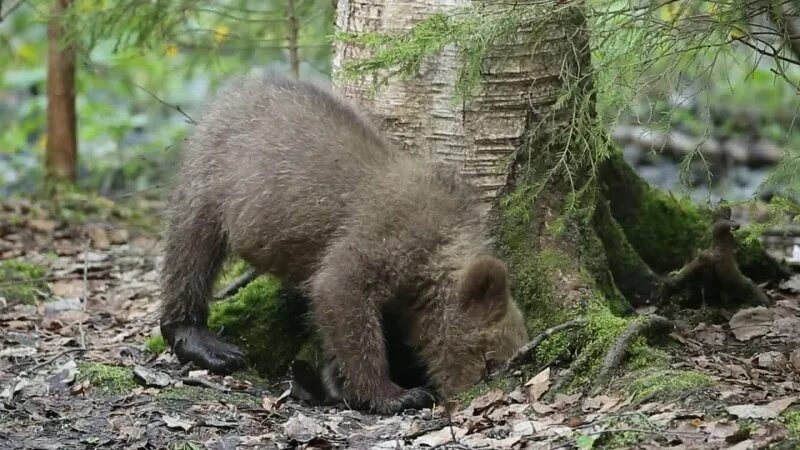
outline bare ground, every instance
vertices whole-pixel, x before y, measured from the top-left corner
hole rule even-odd
[[[776,307],[750,309],[728,316],[702,311],[686,312],[671,338],[668,367],[613,380],[609,388],[598,395],[547,395],[562,370],[557,367],[546,368],[530,379],[520,379],[518,387],[507,393],[494,389],[473,400],[385,418],[339,407],[311,407],[286,396],[287,382],[268,383],[244,373],[225,378],[180,367],[171,354],[149,351],[145,341],[157,330],[157,270],[159,251],[156,237],[145,233],[130,233],[108,221],[71,228],[53,220],[33,206],[17,202],[0,206],[0,260],[30,262],[46,268],[46,273],[23,282],[0,271],[0,449],[123,448],[460,448],[554,449],[559,448],[797,448],[800,429],[800,415],[792,404],[799,398],[800,284],[790,280],[780,292],[770,292]],[[24,286],[36,301],[22,304],[16,297]]]

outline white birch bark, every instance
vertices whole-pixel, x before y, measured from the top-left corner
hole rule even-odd
[[[371,99],[369,95],[373,79],[346,80],[338,87],[348,96],[357,100],[375,115],[385,132],[405,151],[424,154],[456,164],[467,178],[482,189],[487,200],[495,198],[508,183],[514,151],[522,145],[531,120],[552,108],[563,86],[560,75],[566,55],[571,54],[566,34],[562,29],[551,27],[553,31],[540,37],[535,46],[522,29],[514,41],[498,45],[487,53],[482,64],[482,79],[479,91],[466,106],[454,104],[454,90],[461,63],[455,47],[446,48],[429,60],[408,83],[395,77]],[[336,25],[338,31],[355,32],[398,32],[410,29],[417,22],[435,13],[461,8],[479,3],[489,4],[492,0],[338,0]],[[366,49],[340,42],[335,45],[333,66],[335,71],[341,68],[344,61],[362,58],[368,54]]]

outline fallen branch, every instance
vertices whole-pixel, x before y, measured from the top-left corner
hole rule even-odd
[[[22,372],[27,373],[31,373],[36,371],[54,362],[60,358],[68,354],[76,352],[84,352],[89,349],[83,348],[73,348],[71,349],[63,350],[50,358],[27,369]]]
[[[499,369],[492,374],[491,377],[498,376],[533,360],[533,355],[537,347],[547,338],[558,332],[587,323],[585,319],[579,318],[546,329],[527,344],[520,349]]]
[[[190,377],[182,377],[181,381],[186,385],[196,386],[203,387],[222,392],[227,392],[230,390],[228,388],[212,381],[203,378],[197,377]]]
[[[636,338],[645,333],[653,330],[662,329],[667,330],[673,328],[673,323],[664,317],[656,315],[645,316],[642,320],[634,321],[618,338],[606,355],[604,361],[598,374],[595,379],[593,394],[594,395],[607,386],[614,372],[621,364],[623,360],[628,353],[631,345]]]
[[[246,272],[220,291],[214,296],[215,300],[220,300],[228,297],[234,294],[243,287],[256,278],[258,274],[255,269],[250,268]]]

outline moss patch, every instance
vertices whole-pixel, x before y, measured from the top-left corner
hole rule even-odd
[[[279,281],[272,276],[261,276],[244,287],[232,298],[212,305],[208,325],[215,330],[221,329],[231,342],[240,346],[247,355],[252,367],[269,376],[282,374],[310,336],[310,329],[306,315],[308,310],[308,302],[304,297],[293,291],[282,289]]]
[[[226,262],[220,275],[216,281],[214,291],[216,292],[226,287],[247,271],[249,266],[246,262],[238,258],[234,258]]]
[[[781,420],[786,426],[789,431],[791,439],[796,440],[800,439],[800,410],[795,409],[784,411],[781,415]]]
[[[676,370],[653,370],[638,375],[627,387],[629,393],[633,395],[635,401],[660,399],[658,400],[663,400],[672,397],[682,395],[689,391],[710,387],[714,385],[714,381],[708,376],[699,372]]]
[[[46,270],[39,266],[17,259],[0,262],[0,297],[4,297],[10,304],[33,304],[37,296],[37,291],[47,291],[47,286],[41,278],[45,276]]]
[[[165,340],[162,336],[150,336],[145,342],[145,349],[149,352],[155,354],[159,354],[165,351],[167,347],[167,344]]]
[[[97,363],[85,363],[78,366],[79,373],[78,378],[79,381],[88,380],[90,384],[108,394],[115,395],[127,393],[138,386],[133,377],[133,373],[131,369],[127,367],[110,365]]]

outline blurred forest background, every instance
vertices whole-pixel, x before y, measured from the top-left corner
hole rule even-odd
[[[297,74],[302,78],[329,78],[335,3],[330,0],[209,1],[167,0],[4,0],[0,20],[0,195],[39,193],[45,177],[44,153],[47,147],[46,93],[48,45],[71,45],[76,54],[77,136],[77,187],[111,197],[135,192],[159,197],[174,170],[179,143],[201,113],[203,102],[220,83],[233,74],[270,70]],[[689,28],[687,45],[663,39],[664,34],[604,36],[600,26],[592,48],[597,79],[616,90],[611,99],[601,88],[598,102],[599,116],[629,161],[646,180],[661,188],[688,193],[697,201],[769,198],[776,193],[792,197],[799,185],[796,177],[800,135],[795,123],[799,106],[800,54],[795,53],[800,38],[793,34],[795,16],[777,17],[757,2],[745,6],[722,2],[669,1],[648,7],[655,31],[682,18]],[[57,5],[67,6],[60,35],[48,39],[48,23]],[[628,1],[598,2],[598,8],[628,10]],[[638,44],[650,47],[629,54],[630,71],[620,57]],[[604,21],[613,22],[614,14],[598,14]],[[742,23],[742,10],[753,12]]]
[[[297,70],[302,78],[328,78],[330,74],[330,37],[333,27],[333,5],[330,0],[266,1],[156,1],[78,0],[66,11],[64,33],[56,45],[70,44],[76,49],[76,98],[78,140],[77,187],[109,196],[146,190],[148,196],[164,193],[161,187],[174,170],[180,142],[200,113],[203,102],[219,83],[234,74],[271,70],[288,73],[293,70],[291,54],[297,54]],[[48,42],[48,24],[55,1],[1,1],[0,45],[0,195],[39,193],[45,176],[44,153],[47,147],[46,98]]]

